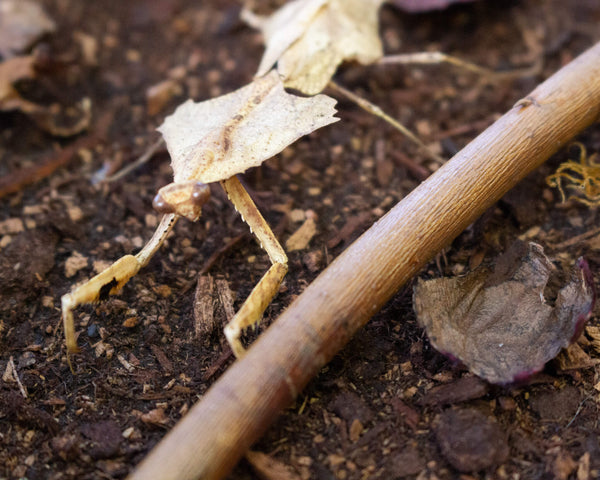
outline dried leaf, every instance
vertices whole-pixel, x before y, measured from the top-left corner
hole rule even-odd
[[[562,372],[591,368],[600,363],[600,359],[592,359],[581,347],[578,343],[573,343],[559,353],[555,360],[559,370]]]
[[[27,115],[42,129],[55,136],[68,137],[79,133],[88,128],[91,118],[91,101],[86,98],[82,99],[73,119],[73,113],[55,112],[53,108],[37,104],[22,97],[13,85],[20,80],[35,78],[35,60],[33,56],[24,56],[12,58],[0,64],[0,111],[6,111],[19,110]]]
[[[12,85],[19,80],[26,79],[30,79],[35,76],[34,65],[35,60],[33,56],[25,56],[13,58],[4,62],[0,63],[0,110],[10,110],[19,108],[18,103],[24,101],[17,92]]]
[[[262,31],[266,45],[266,49],[256,76],[264,76],[277,62],[277,70],[284,79],[285,87],[297,90],[307,95],[313,95],[323,91],[340,64],[345,61],[355,61],[364,65],[370,64],[382,57],[383,51],[378,29],[378,10],[384,0],[296,0],[285,5],[268,18],[257,16],[248,11],[243,11],[243,17],[249,24]]]
[[[276,71],[257,79],[247,86],[224,96],[198,103],[189,100],[178,107],[174,114],[168,117],[158,129],[163,135],[171,157],[175,183],[197,180],[207,183],[223,180],[260,164],[267,159],[275,155],[299,138],[319,128],[339,120],[335,116],[335,100],[324,95],[307,98],[287,94]]]
[[[27,49],[38,38],[45,33],[55,31],[55,25],[52,19],[45,13],[40,5],[36,2],[28,0],[4,0],[0,2],[0,55],[5,58],[10,58],[16,53],[20,53]]]
[[[600,355],[600,327],[596,326],[591,326],[591,325],[586,327],[586,335],[590,338],[592,346],[596,353]]]
[[[431,342],[436,349],[463,362],[473,373],[493,383],[504,384],[524,379],[543,368],[545,364],[578,337],[593,309],[595,298],[591,273],[586,261],[580,258],[573,269],[570,282],[558,292],[553,307],[546,302],[544,295],[551,274],[557,274],[556,270],[539,245],[518,243],[497,259],[494,269],[480,268],[464,277],[435,279],[427,281],[420,280],[414,290],[414,305],[419,323],[425,327]]]

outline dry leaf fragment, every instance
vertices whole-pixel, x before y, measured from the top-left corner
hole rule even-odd
[[[182,88],[176,80],[172,79],[167,79],[149,87],[146,91],[146,100],[147,112],[149,116],[153,116],[159,113],[169,102],[174,96],[181,94]]]
[[[288,3],[269,17],[260,17],[246,10],[242,12],[242,17],[248,24],[262,31],[266,45],[266,49],[257,72],[258,77],[265,75],[277,62],[277,71],[283,76],[285,87],[297,90],[307,95],[314,95],[322,91],[329,82],[339,65],[345,61],[355,61],[364,65],[370,64],[384,56],[378,29],[378,10],[384,0],[297,0]]]
[[[224,180],[255,166],[275,155],[299,138],[319,128],[339,120],[335,116],[335,100],[324,95],[307,98],[287,94],[277,72],[272,71],[269,75],[257,79],[245,87],[224,96],[198,103],[189,100],[181,105],[158,129],[162,133],[171,157],[175,183],[196,180],[206,183]]]
[[[10,58],[16,53],[22,52],[35,42],[41,35],[55,30],[55,23],[44,11],[40,5],[36,2],[28,0],[2,0],[0,3],[0,55],[5,58]]]
[[[27,115],[42,129],[55,136],[68,137],[79,133],[88,128],[91,118],[91,101],[87,98],[82,99],[76,109],[65,109],[57,112],[53,106],[43,106],[30,101],[22,97],[13,85],[20,80],[35,78],[35,59],[32,55],[12,58],[0,64],[0,111],[6,111],[19,110]]]
[[[34,67],[35,60],[33,56],[23,56],[14,58],[0,63],[0,110],[10,110],[19,108],[19,102],[24,102],[12,85],[20,80],[33,78],[35,76]]]
[[[600,363],[600,359],[590,357],[581,347],[578,343],[573,343],[559,353],[555,360],[558,368],[561,372],[591,368]]]
[[[591,340],[591,344],[596,353],[600,355],[600,327],[596,326],[591,326],[591,325],[586,327],[586,333],[590,340]]]
[[[11,235],[23,232],[25,231],[25,226],[21,218],[13,217],[14,218],[9,218],[0,222],[0,235]]]
[[[420,280],[414,290],[414,306],[419,323],[424,326],[434,347],[444,353],[463,362],[473,373],[493,383],[505,384],[524,379],[543,368],[546,362],[555,357],[559,351],[577,339],[593,309],[595,298],[591,273],[586,261],[580,258],[573,269],[570,282],[558,292],[553,307],[546,301],[545,294],[551,274],[557,274],[556,269],[537,244],[518,242],[497,260],[493,269],[480,268],[463,277]]]

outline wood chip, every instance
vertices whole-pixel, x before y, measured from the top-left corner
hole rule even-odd
[[[169,375],[173,373],[173,365],[171,361],[167,357],[163,351],[156,345],[152,344],[150,348],[159,363],[165,372]]]
[[[329,248],[333,248],[340,244],[341,242],[349,240],[356,230],[364,225],[370,218],[371,214],[368,212],[364,212],[357,215],[348,218],[348,219],[344,225],[335,236],[328,241],[327,246]]]
[[[560,371],[567,371],[576,370],[594,367],[596,365],[600,363],[600,359],[592,359],[581,347],[578,343],[574,343],[567,348],[562,350],[556,358],[557,363]]]
[[[119,362],[128,372],[133,372],[135,369],[135,367],[128,362],[122,355],[118,354],[117,357],[117,358]]]
[[[349,430],[349,437],[352,442],[357,442],[360,437],[364,429],[364,428],[362,424],[359,419],[354,419],[351,424]]]
[[[578,465],[576,461],[566,452],[560,451],[554,461],[552,470],[553,474],[557,480],[567,480],[571,474],[576,469]]]
[[[140,418],[144,423],[162,427],[169,425],[169,418],[166,416],[164,408],[156,408],[144,414],[142,414]]]
[[[150,117],[157,114],[163,110],[171,100],[174,97],[182,93],[182,89],[178,82],[172,79],[167,79],[146,89],[146,94],[147,112]]]
[[[172,291],[170,287],[164,283],[153,288],[153,291],[158,295],[163,298],[167,298],[171,296],[172,295]]]
[[[424,397],[418,403],[422,405],[437,405],[452,404],[480,398],[488,393],[489,389],[489,384],[476,377],[473,376],[461,378],[451,383],[437,386],[428,391]]]
[[[77,206],[72,206],[68,208],[67,212],[69,217],[71,221],[76,222],[80,221],[83,217],[83,212],[81,208]]]
[[[214,309],[214,282],[212,277],[208,275],[202,275],[198,277],[193,306],[194,322],[194,330],[196,338],[203,337],[212,332],[215,328]]]
[[[136,316],[132,317],[129,317],[124,320],[122,324],[123,327],[128,328],[132,328],[138,325],[139,323],[139,318]]]
[[[20,379],[12,356],[10,356],[4,373],[2,377],[2,380],[7,383],[16,383],[22,396],[27,399],[27,392]]]
[[[590,480],[591,476],[590,475],[590,452],[585,452],[579,460],[578,464],[577,473],[577,480]]]
[[[24,231],[24,224],[21,218],[8,218],[0,223],[0,235],[13,234],[19,233]]]
[[[600,327],[591,325],[587,326],[585,330],[587,335],[591,340],[591,344],[596,353],[600,354]]]
[[[415,432],[420,421],[420,416],[418,412],[398,398],[394,397],[389,401],[394,409],[408,426]]]
[[[290,468],[281,462],[264,453],[253,451],[248,451],[245,457],[257,474],[262,480],[300,480],[299,476],[291,472]]]
[[[76,251],[74,251],[69,258],[65,261],[65,275],[68,279],[72,277],[80,270],[87,267],[88,263],[88,258]]]
[[[235,315],[235,310],[233,306],[234,296],[232,292],[229,287],[229,283],[223,279],[217,279],[216,282],[216,286],[220,301],[223,308],[226,316],[227,322],[231,321]]]
[[[105,354],[107,359],[111,359],[114,353],[114,347],[108,343],[102,340],[93,345],[94,351],[97,358],[101,357],[101,356]]]
[[[316,224],[313,218],[307,218],[301,226],[290,236],[286,242],[286,250],[289,252],[306,249],[316,233]]]

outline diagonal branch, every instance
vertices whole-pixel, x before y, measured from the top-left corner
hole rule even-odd
[[[529,96],[522,100],[404,199],[333,262],[253,345],[242,360],[233,364],[181,421],[146,458],[130,476],[132,480],[151,478],[172,479],[211,479],[223,477],[308,382],[386,302],[389,298],[429,260],[505,193],[579,132],[597,120],[600,115],[600,44],[597,44],[536,88]]]

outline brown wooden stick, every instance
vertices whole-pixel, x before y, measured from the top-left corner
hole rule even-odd
[[[597,44],[554,75],[517,104],[383,217],[332,263],[252,346],[244,358],[232,365],[129,477],[134,480],[153,478],[170,479],[216,479],[225,475],[307,383],[398,289],[428,261],[506,192],[574,136],[600,117],[600,44]]]

